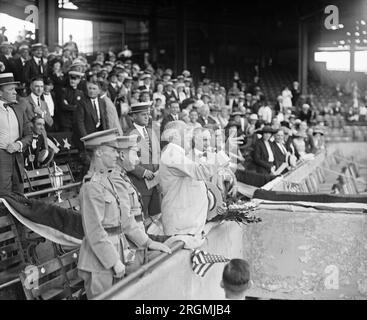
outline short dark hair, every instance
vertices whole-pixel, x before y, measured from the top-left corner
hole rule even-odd
[[[36,77],[31,78],[30,83],[32,83],[36,81],[40,81],[44,82],[44,78],[39,76],[34,76]]]
[[[250,268],[249,264],[246,260],[240,259],[232,259],[224,268],[222,277],[223,287],[228,290],[234,292],[238,292],[236,293],[242,292],[247,289],[250,281]]]
[[[44,119],[41,115],[37,114],[31,119],[32,124],[33,123],[34,124],[37,120],[41,119],[45,120]]]

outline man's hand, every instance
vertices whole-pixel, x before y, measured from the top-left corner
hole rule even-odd
[[[276,168],[277,167],[273,166],[271,168],[271,174],[275,174]]]
[[[121,260],[118,260],[116,264],[113,267],[113,269],[115,273],[115,277],[118,278],[122,278],[124,276],[125,272],[125,266],[122,262]]]
[[[155,176],[153,172],[149,170],[146,170],[144,173],[143,179],[144,178],[148,180],[150,180],[154,179]]]
[[[42,116],[43,114],[43,113],[42,109],[38,106],[37,105],[34,109],[35,113],[36,113]]]
[[[164,244],[159,242],[153,241],[147,247],[152,250],[161,251],[170,254],[172,253],[170,248]]]
[[[20,151],[21,146],[20,145],[20,144],[15,142],[10,144],[7,147],[7,151],[12,154],[13,153]]]

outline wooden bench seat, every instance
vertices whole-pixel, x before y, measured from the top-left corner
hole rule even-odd
[[[20,242],[17,228],[13,217],[8,214],[7,210],[3,204],[0,204],[1,207],[0,212],[0,284],[3,284],[14,279],[18,276],[19,271],[25,266],[25,259],[23,249]]]
[[[75,249],[59,257],[53,259],[37,266],[33,266],[21,272],[20,277],[25,295],[28,300],[48,300],[71,299],[80,298],[83,294],[84,291],[83,280],[77,276],[77,266],[79,249]]]

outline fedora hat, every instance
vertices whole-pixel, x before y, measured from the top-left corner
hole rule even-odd
[[[15,84],[19,85],[20,83],[19,81],[15,81],[13,73],[4,73],[0,74],[0,86],[6,85]]]
[[[261,130],[257,131],[258,134],[270,133],[273,134],[277,132],[279,130],[275,129],[274,129],[270,126],[269,125],[265,125]]]

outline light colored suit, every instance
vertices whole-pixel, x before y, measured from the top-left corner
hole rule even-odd
[[[148,189],[146,185],[145,180],[143,177],[145,170],[149,170],[155,172],[159,169],[160,155],[160,145],[159,140],[154,131],[151,130],[151,128],[146,128],[148,133],[151,146],[151,151],[145,138],[134,126],[131,131],[129,131],[128,135],[131,135],[135,134],[141,136],[141,139],[138,144],[141,154],[140,159],[140,163],[136,166],[134,170],[128,173],[128,175],[131,179],[132,182],[141,194],[143,198],[144,208],[144,214],[154,215],[161,212],[160,207],[160,196],[158,191],[156,187]]]
[[[20,103],[25,109],[28,121],[31,121],[36,114],[35,109],[37,106],[30,95],[28,95],[28,96],[20,101]],[[40,98],[40,109],[44,112],[43,116],[45,120],[45,122],[50,128],[53,124],[53,120],[49,111],[49,109],[46,102]]]
[[[137,247],[146,247],[149,239],[146,234],[141,232],[140,226],[136,222],[133,215],[129,212],[130,201],[128,193],[120,193],[117,195],[116,187],[111,178],[112,173],[105,172],[88,174],[85,179],[90,181],[84,182],[79,194],[80,202],[80,208],[85,236],[81,246],[78,264],[79,274],[84,280],[88,299],[100,294],[113,285],[113,267],[120,259],[125,265],[134,262],[126,259],[128,253],[132,258],[131,246],[127,240],[128,237]],[[122,233],[108,234],[105,229],[118,226],[121,225]]]
[[[170,143],[162,153],[159,177],[163,195],[162,204],[162,222],[165,235],[187,234],[200,235],[205,225],[208,209],[208,200],[205,182],[209,180],[214,174],[215,167],[215,162],[209,162],[205,163],[193,161],[185,155],[185,150],[176,144]]]

